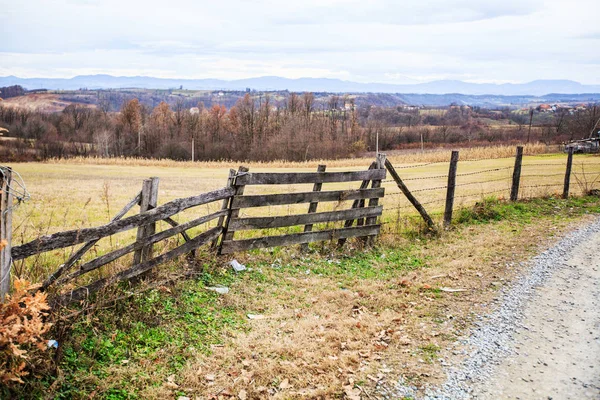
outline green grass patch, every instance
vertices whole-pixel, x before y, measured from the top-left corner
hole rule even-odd
[[[514,202],[501,201],[495,198],[487,198],[477,203],[473,207],[459,209],[456,213],[455,223],[468,225],[475,224],[489,223],[495,221],[505,220],[522,224],[531,223],[532,219],[540,217],[550,217],[559,218],[570,217],[590,213],[600,213],[600,198],[593,196],[586,196],[566,199],[552,197]]]

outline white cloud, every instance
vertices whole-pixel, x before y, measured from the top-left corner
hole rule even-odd
[[[308,0],[297,2],[269,0],[247,1],[122,1],[35,0],[21,1],[0,0],[3,4],[0,8],[0,73],[27,77],[42,76],[65,77],[89,73],[107,73],[123,75],[149,75],[163,77],[237,79],[265,75],[276,75],[293,78],[306,76],[336,78],[359,81],[404,83],[412,80],[459,79],[474,81],[519,82],[537,79],[571,79],[600,85],[597,18],[600,13],[600,4],[595,0],[557,1],[510,0],[498,1],[454,0],[391,1],[381,0]]]

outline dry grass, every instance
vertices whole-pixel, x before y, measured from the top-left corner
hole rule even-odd
[[[400,375],[419,388],[444,379],[438,357],[449,361],[456,359],[450,349],[470,325],[473,312],[486,312],[490,301],[496,296],[498,288],[508,284],[516,273],[522,270],[518,263],[546,246],[570,227],[568,220],[542,219],[528,225],[512,222],[465,227],[423,244],[404,238],[388,237],[380,253],[374,253],[369,268],[381,277],[365,278],[358,272],[349,271],[320,275],[315,262],[318,256],[303,261],[295,260],[291,254],[279,254],[280,268],[266,267],[262,261],[274,259],[269,254],[248,256],[241,260],[257,271],[247,274],[230,286],[230,293],[222,297],[221,307],[235,309],[239,312],[264,315],[265,319],[249,320],[249,331],[228,331],[222,345],[213,346],[211,355],[197,354],[189,359],[182,370],[159,386],[140,387],[143,398],[168,398],[180,392],[201,398],[227,398],[245,394],[249,399],[340,398],[355,384],[376,398],[375,383],[392,389]],[[391,266],[385,261],[397,248],[413,249],[415,255],[428,262],[415,270],[399,264],[388,278],[382,270]],[[119,380],[135,376],[149,367],[136,364],[116,367],[110,372]],[[464,288],[466,293],[446,293],[439,291],[441,287]],[[113,378],[100,384],[110,386]]]
[[[188,161],[177,161],[166,159],[114,158],[76,157],[75,158],[50,160],[46,164],[58,164],[122,166],[135,167],[162,167],[214,169],[219,168],[228,169],[239,163],[228,160],[192,162]],[[280,160],[267,162],[244,162],[243,165],[248,166],[252,169],[273,168],[315,168],[321,164],[325,164],[329,167],[342,167],[367,166],[375,159],[374,154],[369,154],[364,157],[334,160],[312,160],[304,162],[293,162]],[[433,149],[422,153],[418,151],[388,151],[388,158],[397,165],[431,162],[449,162],[451,152],[447,149]],[[498,146],[464,148],[460,150],[462,159],[490,159],[510,157],[515,157],[515,147],[510,145],[496,145]],[[549,146],[538,143],[524,145],[524,155],[531,155],[543,154],[556,151],[556,146]]]
[[[91,373],[82,379],[101,394],[111,388],[127,387],[143,398],[170,398],[182,392],[200,398],[227,398],[226,394],[258,398],[340,398],[355,384],[372,393],[376,381],[385,386],[392,386],[400,375],[419,387],[443,379],[436,357],[452,360],[450,348],[470,324],[473,312],[484,312],[500,288],[522,269],[514,262],[523,260],[548,244],[548,237],[560,236],[575,218],[537,216],[528,222],[514,220],[482,225],[463,226],[435,238],[393,234],[408,228],[401,221],[415,214],[411,209],[392,210],[405,204],[392,182],[385,182],[388,195],[383,200],[387,234],[380,237],[379,249],[369,252],[347,247],[346,255],[325,249],[319,254],[301,257],[294,248],[237,255],[238,259],[252,269],[228,282],[230,293],[219,298],[218,307],[245,319],[246,313],[264,315],[265,319],[247,320],[245,329],[232,328],[219,333],[221,344],[213,346],[211,353],[191,349],[199,344],[189,342],[185,350],[167,345],[161,350],[166,358],[171,351],[187,354],[184,367],[168,374],[159,357],[112,364],[103,379]],[[93,226],[104,222],[140,190],[142,179],[153,175],[161,177],[159,203],[224,186],[230,164],[174,163],[134,164],[140,160],[73,160],[66,162],[15,164],[11,166],[22,174],[33,199],[18,208],[13,222],[17,228],[16,242],[40,235],[81,226]],[[419,199],[425,203],[444,194],[444,189],[416,191],[445,184],[446,179],[430,177],[448,173],[446,161],[398,170]],[[523,185],[562,181],[565,156],[561,154],[525,157]],[[456,195],[466,195],[457,202],[457,207],[481,200],[483,193],[498,187],[503,188],[510,176],[510,169],[459,176],[458,184],[503,178],[504,180],[458,187]],[[16,275],[38,282],[66,258],[72,249],[49,252],[36,259],[15,266]],[[513,158],[465,162],[464,158],[480,158],[484,152],[465,156],[459,165],[459,174],[512,166]],[[89,258],[133,240],[134,231],[103,240]],[[599,175],[598,157],[577,155],[574,170],[584,163],[586,174]],[[347,164],[335,161],[329,170],[365,169],[370,160],[349,160]],[[250,187],[247,193],[279,190],[310,190],[310,186]],[[293,213],[306,211],[306,205],[262,210],[267,213]],[[285,170],[277,163],[251,166],[251,171]],[[100,277],[123,267],[130,261],[126,259],[97,272]],[[420,164],[424,159],[401,160],[391,156],[396,167]],[[547,187],[522,189],[524,196],[545,194]],[[353,184],[325,184],[323,190],[357,187]],[[440,287],[464,288],[468,290],[460,293],[443,293]],[[312,171],[316,165],[296,164],[294,170]],[[180,218],[187,219],[209,210],[191,210]],[[90,317],[90,327],[95,330],[94,317]],[[163,244],[156,253],[173,243]],[[172,288],[176,300],[176,286]]]
[[[76,159],[63,162],[11,164],[22,175],[32,196],[30,201],[19,206],[14,216],[14,244],[24,243],[39,236],[74,228],[96,226],[106,222],[141,189],[142,180],[151,176],[160,176],[159,204],[223,187],[231,164],[182,163],[136,160]],[[477,159],[486,155],[487,149],[472,149],[459,161],[455,206],[460,207],[472,204],[490,193],[501,198],[508,198],[514,160],[510,157],[476,161],[464,161],[470,157]],[[410,164],[398,158],[410,156],[390,156],[402,178],[429,212],[439,219],[444,204],[448,166],[447,162],[430,161]],[[528,156],[524,158],[521,198],[541,196],[561,192],[566,155],[561,154],[540,156]],[[388,179],[383,185],[386,189],[386,196],[383,200],[385,231],[399,232],[412,223],[415,211],[393,182]],[[74,250],[69,248],[45,253],[16,264],[16,275],[36,283],[42,280]],[[576,178],[572,180],[572,194],[579,195],[585,188],[590,189],[598,186],[600,173],[598,157],[577,155],[573,170]],[[102,239],[86,259],[93,257],[132,241],[135,234],[133,230]],[[295,214],[305,212],[307,205],[295,205],[248,209],[241,211],[244,216]],[[278,186],[253,186],[246,189],[246,194],[307,191],[312,190],[312,185],[282,185]],[[328,162],[328,171],[349,170],[368,167],[369,159]],[[185,221],[202,214],[213,212],[220,208],[220,201],[195,209],[189,210],[175,217],[180,221]],[[250,165],[251,171],[287,171],[280,163]],[[352,189],[358,187],[355,183],[323,184],[323,190]],[[349,204],[321,203],[318,211],[326,211]],[[313,167],[306,164],[292,164],[295,171],[314,171]],[[506,147],[494,149],[496,155],[503,156],[514,149]],[[294,228],[263,232],[269,234],[292,232]],[[249,237],[261,232],[243,232],[242,236]],[[210,225],[198,227],[197,231],[207,229]],[[447,157],[450,152],[443,152],[439,156]],[[124,258],[122,264],[127,265],[130,259]],[[120,264],[103,269],[114,268],[120,269]],[[537,147],[533,147],[527,152],[534,152]],[[425,161],[417,158],[412,161]]]

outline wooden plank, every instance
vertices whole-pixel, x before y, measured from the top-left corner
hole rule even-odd
[[[521,168],[522,164],[523,152],[523,146],[517,146],[517,150],[516,154],[514,167],[510,198],[511,201],[517,201],[520,183]]]
[[[376,189],[345,190],[337,191],[306,192],[294,193],[262,195],[240,196],[234,196],[232,203],[232,208],[236,209],[243,208],[307,203],[314,202],[328,202],[374,198],[380,198],[384,196],[384,188]]]
[[[226,187],[233,187],[235,179],[236,172],[234,169],[230,169]],[[231,198],[227,198],[222,201],[222,205],[221,210],[227,210],[230,208]],[[219,218],[217,225],[220,226],[224,226],[226,215]],[[211,247],[216,249],[218,245],[218,237],[212,242]]]
[[[158,242],[174,235],[176,235],[194,227],[208,222],[226,214],[228,210],[222,210],[217,212],[176,226],[148,237],[143,238],[129,245],[105,254],[82,265],[78,270],[58,281],[57,284],[60,285],[109,263],[127,254],[151,244]]]
[[[158,199],[158,189],[159,177],[152,177],[152,178],[144,180],[141,194],[140,209],[140,214],[145,212],[153,208],[156,208]],[[156,230],[156,222],[153,222],[146,225],[139,226],[136,235],[137,241],[141,241],[145,237],[153,235]],[[136,251],[133,258],[133,265],[139,264],[140,262],[151,258],[152,249],[152,244]]]
[[[376,207],[360,208],[345,210],[326,212],[281,216],[257,217],[239,218],[232,221],[230,226],[234,231],[244,230],[276,228],[300,225],[330,222],[367,217],[375,217],[381,215],[383,209],[381,205]]]
[[[386,154],[378,153],[376,157],[377,169],[385,171],[385,166]],[[365,225],[374,225],[377,220],[377,216],[372,216],[365,218]],[[371,189],[376,189],[381,187],[381,179],[372,179]],[[376,207],[378,204],[379,198],[370,198],[368,205],[370,207]],[[367,237],[368,243],[369,245],[373,245],[374,237]]]
[[[344,228],[330,230],[292,234],[277,236],[270,236],[252,239],[228,241],[223,241],[222,253],[224,254],[260,248],[264,248],[307,243],[318,241],[334,240],[341,238],[358,237],[377,235],[380,230],[380,225],[366,225],[368,226]]]
[[[360,208],[364,207],[365,201],[364,199],[360,200],[354,200],[353,205],[352,203],[352,208]],[[363,180],[360,185],[360,189],[367,189],[369,185],[370,180]],[[354,224],[354,219],[350,219],[345,222],[344,227],[350,227]],[[341,238],[338,242],[338,247],[342,247],[345,243],[347,239]],[[376,168],[378,163],[372,162],[368,169],[371,170]],[[364,220],[360,219],[362,220],[357,220],[357,225],[363,225]]]
[[[5,241],[4,247],[0,251],[0,302],[4,302],[5,296],[10,291],[11,277],[11,268],[12,264],[11,257],[12,223],[13,195],[11,191],[12,171],[10,168],[2,168],[0,176],[0,239]]]
[[[224,228],[222,242],[226,240],[232,240],[236,231],[229,229],[229,226],[232,220],[234,220],[238,217],[239,213],[239,209],[234,209],[230,206],[228,215],[223,227]],[[242,176],[246,175],[249,169],[243,166],[239,166],[237,174],[235,178],[234,185],[235,195],[239,196],[243,195],[244,191],[244,185],[238,184],[238,179]],[[223,253],[221,251],[222,247],[222,243],[217,252],[219,255]]]
[[[136,215],[116,221],[107,224],[99,227],[66,231],[53,234],[54,235],[43,236],[30,242],[17,247],[13,247],[12,252],[13,260],[21,259],[38,253],[98,239],[145,224],[158,221],[169,217],[189,208],[220,200],[231,196],[235,193],[233,188],[224,188],[218,190],[187,198],[174,200],[141,214]]]
[[[306,173],[251,173],[241,176],[236,179],[236,185],[260,185],[283,184],[297,184],[320,183],[347,182],[369,180],[385,179],[386,175],[385,170],[377,170],[372,170],[345,172],[328,172]]]
[[[318,206],[318,202],[311,202],[309,205],[308,213],[315,213]],[[322,183],[315,183],[313,186],[313,192],[317,192],[321,191],[322,187]],[[317,172],[321,173],[326,171],[326,165],[318,165]],[[313,225],[308,223],[304,228],[304,232],[308,232],[312,231]],[[304,243],[301,248],[302,251],[308,251],[308,244]]]
[[[93,293],[113,283],[133,278],[159,265],[193,250],[209,242],[219,235],[224,228],[218,226],[201,234],[189,241],[170,251],[145,262],[134,266],[111,277],[101,279],[87,286],[79,288],[58,298],[57,302],[62,304],[81,300]]]
[[[42,285],[41,290],[45,290],[57,279],[65,273],[69,271],[76,262],[90,249],[99,241],[97,240],[92,240],[81,247],[78,251],[71,255],[67,261],[63,264],[52,274],[46,279]],[[141,201],[141,191],[136,196],[111,219],[112,222],[120,219],[133,207]]]
[[[425,209],[409,190],[395,170],[389,159],[386,158],[385,165],[390,174],[397,184],[397,185],[402,192],[409,201],[415,208],[419,213],[431,231],[435,231],[436,230],[434,222],[428,214]]]
[[[451,225],[453,209],[456,181],[457,166],[459,158],[459,151],[452,151],[449,169],[445,207],[444,218],[444,226],[447,227]]]

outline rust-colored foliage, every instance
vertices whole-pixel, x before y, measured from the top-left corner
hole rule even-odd
[[[42,336],[50,329],[51,324],[45,321],[49,307],[46,294],[39,291],[32,294],[35,287],[25,280],[16,279],[14,283],[14,291],[12,295],[7,295],[4,303],[0,303],[0,382],[7,384],[13,382],[22,382],[21,378],[27,374],[25,360],[31,360],[31,354],[35,349],[44,350],[46,347]]]

